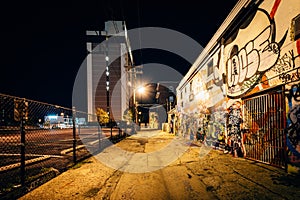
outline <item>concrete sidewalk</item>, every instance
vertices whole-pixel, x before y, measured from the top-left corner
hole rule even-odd
[[[137,199],[300,199],[300,179],[286,173],[282,170],[268,165],[240,158],[235,158],[228,154],[224,154],[221,151],[209,149],[208,153],[206,148],[202,147],[196,143],[190,145],[184,155],[169,165],[161,169],[152,172],[142,173],[127,173],[110,168],[100,162],[94,157],[88,159],[69,170],[63,173],[20,198],[21,200],[32,199]],[[147,141],[140,142],[137,136],[130,137],[123,141],[117,144],[121,148],[123,147],[135,152],[145,152],[149,149],[161,148],[163,143],[166,144],[175,137],[164,133],[160,133],[154,137],[147,138]]]

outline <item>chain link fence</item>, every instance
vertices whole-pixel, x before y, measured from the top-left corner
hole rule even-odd
[[[101,128],[98,123],[88,123],[87,120],[90,116],[86,113],[72,109],[11,96],[0,94],[0,199],[14,199],[28,192],[56,176],[62,172],[73,166],[79,161],[98,153],[115,142],[127,136],[124,129],[111,127],[107,128]]]

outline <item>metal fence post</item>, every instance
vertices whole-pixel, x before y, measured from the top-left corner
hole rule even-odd
[[[21,168],[20,166],[21,184],[23,186],[25,186],[25,130],[23,118],[22,117],[20,125],[21,135]]]
[[[20,129],[21,135],[20,139],[21,145],[21,162],[20,172],[21,184],[23,188],[25,185],[25,144],[26,140],[25,135],[25,111],[24,113],[25,105],[25,99],[21,102],[20,117]]]
[[[77,162],[76,153],[76,142],[77,144],[76,135],[76,125],[75,121],[76,113],[75,107],[72,107],[72,116],[73,132],[73,162],[75,163]]]

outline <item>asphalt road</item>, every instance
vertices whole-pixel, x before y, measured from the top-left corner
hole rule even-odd
[[[26,144],[26,154],[47,155],[61,155],[61,152],[67,149],[72,148],[73,140],[73,129],[35,129],[31,130],[26,130],[25,136]],[[7,155],[16,155],[20,154],[20,142],[21,138],[19,130],[9,131],[0,131],[0,151],[2,156]],[[110,136],[110,129],[98,129],[98,127],[85,127],[76,129],[76,139],[79,141],[92,142],[100,138],[102,139]],[[113,135],[117,135],[118,131],[115,129],[112,130]],[[0,163],[4,162],[2,159]]]
[[[29,181],[33,181],[47,170],[51,169],[61,173],[63,171],[74,162],[73,152],[73,129],[27,129],[25,133],[25,170],[26,181],[29,184],[33,184]],[[21,140],[20,129],[0,129],[0,197],[5,194],[13,188],[17,188],[20,186],[21,146]],[[98,127],[82,127],[76,129],[76,159],[78,160],[100,151],[107,147],[113,145],[109,138],[111,135],[110,129],[101,129]],[[118,135],[119,133],[118,129],[113,128],[112,131],[112,135]]]

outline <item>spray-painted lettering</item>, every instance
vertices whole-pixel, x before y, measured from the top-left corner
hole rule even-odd
[[[296,68],[298,69],[292,71],[292,72],[283,73],[279,75],[279,79],[284,83],[292,82],[300,80],[300,75],[299,68]]]
[[[274,67],[272,68],[272,72],[273,71],[279,74],[283,73],[295,68],[295,59],[293,50],[291,50],[287,53],[286,53],[278,59],[278,61]]]
[[[279,55],[279,45],[275,42],[271,42],[271,26],[267,26],[254,40],[248,42],[238,53],[234,55],[229,59],[227,61],[227,73],[228,77],[227,82],[229,89],[237,85],[242,85],[246,81],[250,79],[254,76],[271,68],[277,62]],[[250,85],[254,84],[256,81],[251,80]],[[244,89],[247,86],[243,86]]]

